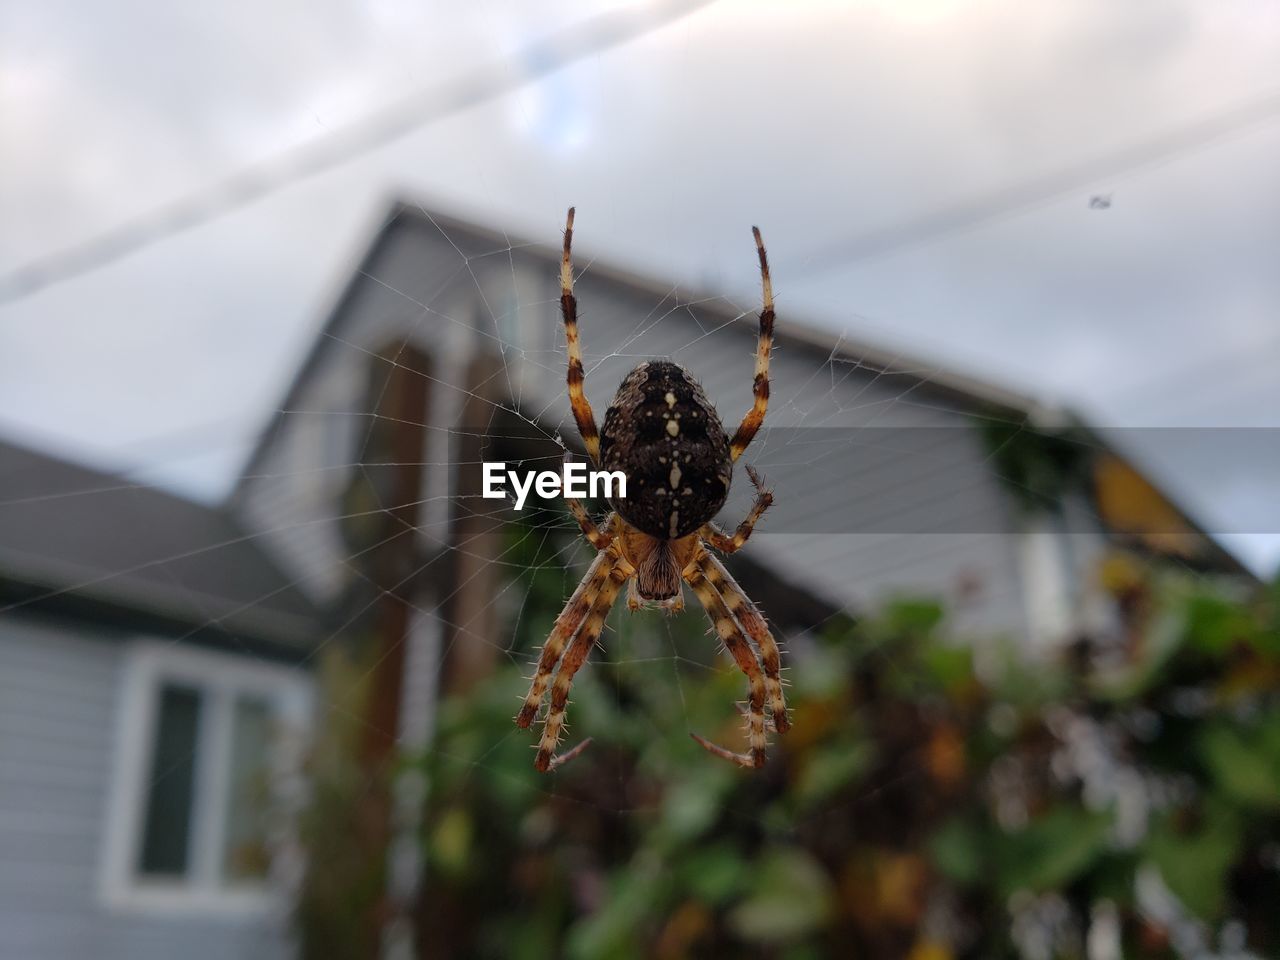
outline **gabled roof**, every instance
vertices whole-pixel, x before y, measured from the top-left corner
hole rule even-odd
[[[0,611],[112,607],[117,617],[144,628],[160,628],[231,644],[272,645],[298,650],[308,647],[317,634],[318,613],[224,510],[211,508],[117,475],[94,470],[10,442],[0,441]]]
[[[831,333],[787,314],[786,343],[789,350],[811,352],[821,363],[833,359],[849,359],[921,384],[926,392],[943,395],[965,407],[1017,419],[1038,420],[1046,408],[1035,398],[885,347]],[[435,207],[405,199],[393,200],[333,303],[312,348],[275,409],[293,409],[300,390],[326,350],[340,349],[340,344],[325,334],[333,333],[370,266],[402,226],[427,226],[444,231],[455,240],[468,239],[480,245],[490,244],[495,252],[517,249],[522,257],[546,262],[549,277],[559,271],[560,249],[528,241],[510,232],[445,213]],[[671,295],[671,283],[594,258],[588,246],[575,245],[575,259],[591,265],[591,273],[652,296],[655,303]],[[755,330],[755,316],[740,316],[722,296],[681,284],[681,300],[699,303],[699,309],[726,323],[740,323]],[[241,472],[241,482],[256,473],[273,434],[274,417],[259,437]],[[240,490],[239,484],[230,497],[234,500]],[[1061,415],[1055,412],[1050,417],[1057,420]]]

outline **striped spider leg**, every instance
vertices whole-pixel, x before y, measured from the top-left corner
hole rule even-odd
[[[686,368],[671,359],[643,360],[622,380],[600,428],[587,398],[571,254],[575,210],[569,208],[560,263],[561,309],[567,349],[567,385],[571,412],[593,465],[626,476],[629,496],[611,497],[609,519],[597,527],[579,501],[568,498],[569,510],[598,554],[557,619],[544,647],[516,722],[523,729],[533,724],[550,689],[549,704],[534,766],[549,772],[583,751],[589,739],[557,757],[572,682],[601,635],[607,615],[626,583],[632,611],[651,604],[672,613],[683,609],[682,585],[688,584],[705,608],[722,643],[748,679],[748,753],[736,753],[693,735],[709,752],[748,768],[764,764],[768,725],[783,733],[789,726],[781,680],[779,649],[761,613],[707,546],[729,555],[742,548],[773,498],[752,468],[746,467],[757,494],[750,512],[731,535],[710,523],[727,498],[734,465],[758,433],[767,412],[770,388],[769,371],[775,318],[772,286],[766,251],[759,230],[752,228],[761,271],[762,292],[751,406],[730,438],[704,389]]]
[[[587,452],[593,464],[600,464],[600,443],[599,432],[593,411],[584,389],[585,376],[577,318],[577,302],[573,289],[573,272],[571,256],[571,248],[575,210],[571,207],[568,211],[563,243],[560,274],[561,294],[561,306],[568,358],[567,375],[568,394],[573,415]]]
[[[765,763],[767,747],[764,710],[766,697],[766,685],[760,663],[725,601],[708,575],[712,569],[707,562],[709,555],[704,552],[685,568],[684,578],[706,610],[713,624],[717,635],[748,680],[748,729],[749,753],[736,753],[718,745],[695,733],[691,733],[692,738],[711,753],[744,767],[761,767]]]
[[[767,411],[770,392],[769,369],[773,340],[775,315],[772,285],[767,256],[759,229],[753,226],[752,231],[756,243],[762,278],[762,308],[759,318],[759,327],[753,387],[753,404],[741,422],[730,443],[730,454],[732,461],[736,462],[754,438],[764,420]]]

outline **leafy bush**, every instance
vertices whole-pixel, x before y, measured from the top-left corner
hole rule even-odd
[[[510,719],[526,682],[515,666],[445,706],[426,765],[432,795],[423,839],[427,872],[420,931],[424,956],[617,958],[734,956],[809,957],[1075,957],[1092,956],[1201,956],[1245,946],[1265,957],[1280,950],[1280,621],[1276,594],[1247,602],[1206,581],[1150,573],[1122,558],[1103,571],[1128,620],[1113,635],[1079,639],[1057,665],[1029,664],[1010,654],[1001,668],[975,670],[972,644],[948,637],[944,611],[929,603],[899,602],[874,620],[833,622],[789,656],[793,729],[772,743],[769,764],[761,771],[740,771],[703,753],[683,732],[696,729],[728,743],[743,735],[730,706],[745,686],[729,665],[694,659],[713,646],[693,610],[679,618],[615,615],[619,629],[576,682],[570,720],[596,740],[590,750],[548,778],[531,769],[533,732],[516,731]],[[527,602],[522,629],[539,636],[553,618],[561,591],[551,589]]]

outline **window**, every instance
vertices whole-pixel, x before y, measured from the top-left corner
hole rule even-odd
[[[159,709],[152,744],[152,761],[149,768],[144,824],[138,872],[146,876],[184,876],[188,868],[191,813],[194,800],[197,741],[201,696],[198,689],[167,684],[160,692]]]
[[[272,908],[279,875],[292,857],[291,814],[296,811],[303,740],[309,706],[309,683],[304,673],[245,656],[211,653],[170,644],[138,643],[127,654],[123,679],[103,873],[103,897],[111,907],[185,911],[255,911]]]

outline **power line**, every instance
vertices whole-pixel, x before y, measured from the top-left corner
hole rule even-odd
[[[792,278],[807,277],[949,234],[955,233],[1054,199],[1100,181],[1155,164],[1241,130],[1273,119],[1280,111],[1280,91],[1274,91],[1258,99],[1235,106],[1103,156],[906,221],[819,249],[788,269]]]
[[[240,170],[208,186],[124,222],[103,233],[31,261],[0,276],[0,304],[20,300],[46,288],[100,268],[172,236],[210,222],[302,180],[326,172],[437,121],[459,113],[521,87],[573,63],[638,38],[713,4],[717,0],[664,0],[638,11],[633,8],[594,16],[528,45],[509,57],[482,66],[436,88],[408,98],[323,137],[305,143]]]

